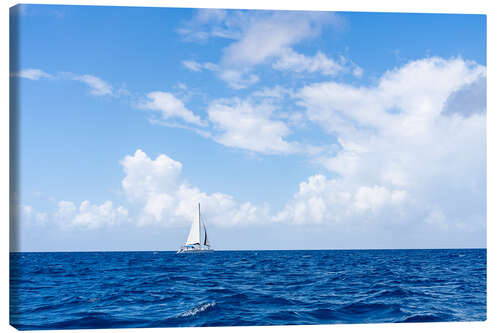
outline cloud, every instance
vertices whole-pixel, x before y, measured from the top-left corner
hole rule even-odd
[[[250,86],[259,81],[259,77],[252,72],[254,66],[275,60],[272,66],[276,69],[298,72],[319,72],[329,75],[337,74],[342,67],[319,51],[313,58],[295,52],[291,47],[301,41],[316,37],[321,31],[322,27],[328,24],[338,24],[343,20],[335,14],[323,12],[259,11],[215,11],[205,10],[198,12],[192,20],[179,30],[181,34],[200,40],[204,40],[214,36],[236,40],[223,49],[219,64],[208,68],[200,63],[190,60],[183,62],[184,66],[193,71],[200,71],[205,68],[214,71],[220,79],[227,82],[232,89],[242,89]]]
[[[385,205],[390,204],[397,204],[405,201],[407,193],[403,190],[390,190],[384,187],[380,186],[376,186],[370,187],[363,186],[358,189],[356,195],[354,205],[358,210],[363,212],[369,210],[373,212]]]
[[[441,229],[446,230],[448,230],[448,225],[446,221],[446,217],[442,211],[438,208],[433,208],[430,212],[428,216],[424,219],[424,223],[428,224],[432,226],[436,226]]]
[[[247,25],[242,29],[242,33],[239,40],[226,47],[223,51],[222,63],[230,66],[255,65],[264,62],[269,59],[280,55],[291,46],[305,39],[317,36],[321,30],[321,27],[327,23],[336,20],[337,16],[331,13],[311,12],[295,12],[279,11],[268,14],[255,15]]]
[[[289,153],[296,152],[298,149],[297,144],[289,142],[283,139],[292,132],[283,121],[273,119],[274,107],[270,104],[265,103],[261,104],[256,104],[249,100],[242,100],[238,98],[217,100],[211,103],[207,111],[210,120],[215,126],[219,133],[214,135],[214,139],[219,143],[228,146],[252,151],[267,154]]]
[[[464,85],[469,84],[485,73],[485,68],[459,59],[446,60],[439,58],[428,58],[412,62],[401,68],[385,73],[380,79],[376,87],[359,87],[333,82],[326,82],[305,86],[298,94],[300,105],[304,106],[311,121],[316,122],[328,132],[342,135],[367,134],[371,131],[384,130],[390,131],[397,135],[414,135],[420,132],[425,132],[430,129],[433,121],[442,111],[443,105],[450,94]]]
[[[266,87],[259,90],[253,92],[252,95],[261,98],[283,99],[286,95],[291,95],[292,91],[281,86],[277,85],[273,87],[272,88]]]
[[[181,176],[182,164],[163,154],[159,155],[156,159],[152,159],[141,150],[137,150],[134,155],[127,155],[121,162],[125,175],[122,184],[123,189],[130,202],[138,205],[142,208],[138,221],[139,225],[157,224],[167,226],[177,226],[191,223],[196,205],[200,201],[204,213],[211,217],[209,223],[213,225],[224,226],[253,224],[265,222],[268,211],[267,206],[256,206],[248,202],[239,203],[230,195],[218,193],[207,194],[196,187],[188,184]]]
[[[199,63],[195,61],[191,60],[186,60],[181,63],[185,66],[185,67],[193,71],[197,71],[198,72],[202,70],[202,64]]]
[[[61,227],[66,228],[95,229],[101,228],[107,226],[112,226],[117,225],[126,220],[128,216],[128,210],[122,206],[114,207],[112,201],[106,201],[100,205],[91,204],[88,200],[83,200],[78,208],[76,206],[72,201],[59,201],[57,205],[57,210],[54,215],[55,219]]]
[[[242,89],[254,84],[258,82],[259,78],[257,75],[248,73],[248,70],[234,69],[229,69],[221,67],[216,64],[208,62],[203,63],[199,63],[193,60],[187,60],[182,62],[183,65],[190,70],[196,72],[200,72],[203,70],[207,70],[216,73],[217,76],[228,84],[231,88],[236,89]]]
[[[353,72],[352,70],[354,76],[358,78],[361,78],[363,74],[363,69],[359,66],[354,64]]]
[[[196,115],[191,111],[187,109],[182,101],[177,98],[172,94],[168,92],[157,91],[153,91],[146,95],[147,100],[137,105],[139,108],[152,110],[155,111],[159,111],[163,119],[179,118],[183,120],[188,123],[194,124],[200,126],[204,126],[204,125],[199,116]]]
[[[374,221],[389,209],[396,216],[400,216],[396,213],[407,199],[405,191],[379,186],[370,187],[366,186],[357,187],[341,179],[329,179],[324,175],[318,174],[308,178],[305,182],[300,183],[299,190],[288,204],[277,214],[273,217],[273,221],[303,225],[338,225],[350,223],[363,223],[369,220]]]
[[[126,177],[122,181],[122,186],[124,190],[133,201],[137,201],[150,196],[152,194],[161,192],[163,189],[180,187],[180,177],[182,169],[182,164],[163,154],[159,155],[154,161],[141,150],[137,150],[134,155],[127,155],[121,162]]]
[[[53,78],[53,76],[39,69],[25,69],[13,74],[15,76],[32,80],[47,79]]]
[[[239,35],[239,23],[235,18],[238,14],[229,15],[228,11],[221,9],[198,9],[192,19],[184,23],[177,31],[177,32],[183,36],[186,41],[199,41],[203,42],[212,37],[225,38],[235,38],[235,35]]]
[[[484,94],[476,92],[482,91],[486,70],[483,66],[461,59],[426,58],[408,63],[401,67],[387,72],[372,86],[355,86],[333,82],[324,82],[306,86],[297,92],[298,104],[304,107],[308,120],[318,125],[337,142],[336,152],[315,157],[313,161],[331,172],[330,176],[322,175],[304,182],[292,201],[274,218],[278,220],[290,219],[298,223],[317,223],[327,221],[355,224],[377,221],[382,224],[404,224],[452,232],[484,230],[486,213],[486,119],[483,106]],[[468,103],[453,103],[461,94],[466,95]],[[328,207],[328,216],[321,214],[323,207]]]
[[[44,225],[48,222],[48,214],[44,212],[37,212],[35,216],[35,221],[36,219],[37,223]]]
[[[182,63],[185,67],[193,71],[199,72],[204,69],[209,71],[218,72],[220,69],[218,65],[210,62],[200,63],[193,60],[186,60],[182,62]]]
[[[306,72],[311,73],[318,72],[324,75],[328,75],[333,76],[338,74],[343,71],[347,71],[345,67],[324,55],[322,52],[318,51],[314,57],[309,57],[298,53],[290,49],[286,49],[272,65],[273,69],[280,70],[298,72]]]
[[[85,74],[87,75],[75,76],[73,78],[74,80],[83,82],[84,83],[90,88],[90,92],[92,95],[99,96],[112,95],[113,91],[112,87],[106,82],[98,77],[91,75]]]
[[[116,90],[108,83],[102,79],[96,76],[87,74],[81,75],[68,72],[61,72],[54,76],[39,69],[25,69],[11,75],[33,80],[46,79],[71,80],[85,83],[90,89],[90,94],[97,96],[121,96],[130,94],[124,85]]]
[[[21,214],[27,217],[31,217],[33,213],[33,208],[29,205],[22,205],[21,208]]]
[[[49,218],[48,214],[44,212],[40,212],[36,210],[30,205],[20,205],[18,210],[12,213],[16,215],[16,219],[20,218],[21,220],[17,220],[18,224],[20,221],[21,223],[26,222],[32,225],[43,226],[47,225]]]
[[[442,113],[447,115],[458,114],[465,116],[469,116],[473,114],[486,113],[486,75],[481,75],[474,81],[465,85],[451,94],[446,101]]]
[[[231,88],[236,89],[241,89],[246,88],[256,83],[260,80],[258,76],[254,74],[248,74],[243,71],[236,70],[232,69],[228,69],[220,72],[219,76],[222,80],[226,81]]]

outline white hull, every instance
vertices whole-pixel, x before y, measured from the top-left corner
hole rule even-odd
[[[198,249],[186,248],[182,248],[177,251],[177,254],[184,253],[200,253],[209,252],[213,252],[213,249]]]

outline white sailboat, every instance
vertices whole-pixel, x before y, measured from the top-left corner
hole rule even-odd
[[[208,252],[213,251],[210,246],[207,233],[206,227],[203,219],[201,213],[200,203],[198,203],[193,222],[186,242],[176,253],[189,253]]]

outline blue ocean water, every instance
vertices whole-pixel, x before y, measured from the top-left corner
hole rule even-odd
[[[480,321],[486,319],[486,249],[460,249],[456,250],[336,250],[302,251],[218,251],[210,253],[177,255],[170,252],[11,253],[11,274],[10,283],[11,303],[10,323],[18,329],[67,329],[82,328],[263,325],[449,321]]]

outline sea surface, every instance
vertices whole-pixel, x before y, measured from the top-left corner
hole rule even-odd
[[[421,322],[452,321],[486,321],[486,249],[449,250],[354,250],[280,251],[217,251],[210,253],[177,255],[173,252],[125,252],[11,253],[10,305],[10,323],[18,329],[54,329],[143,327],[267,325],[356,323]]]

